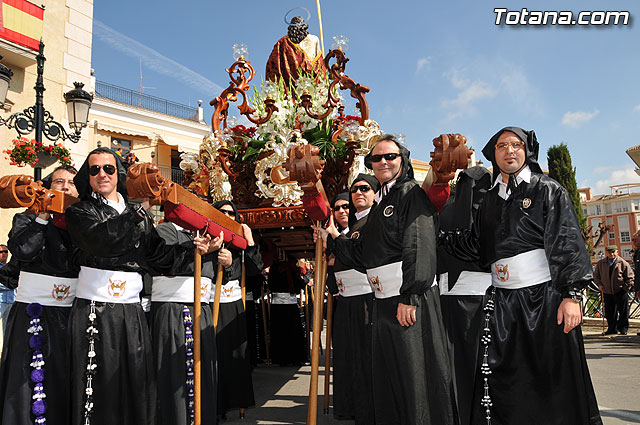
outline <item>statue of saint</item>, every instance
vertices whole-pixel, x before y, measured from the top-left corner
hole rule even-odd
[[[301,73],[304,74],[316,75],[321,73],[326,74],[327,70],[324,61],[318,37],[308,33],[308,25],[301,16],[295,16],[290,21],[287,35],[279,39],[275,45],[268,59],[266,67],[266,79],[272,81],[277,82],[278,78],[282,78],[286,88],[290,83],[294,85]]]

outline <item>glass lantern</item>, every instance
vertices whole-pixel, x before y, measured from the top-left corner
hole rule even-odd
[[[233,57],[235,61],[247,61],[249,57],[248,48],[247,44],[239,43],[233,45]]]
[[[343,35],[337,35],[333,37],[334,41],[332,45],[332,49],[339,49],[345,52],[348,50],[348,46],[349,38]]]

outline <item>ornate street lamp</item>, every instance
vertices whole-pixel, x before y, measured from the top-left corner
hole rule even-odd
[[[15,128],[19,137],[35,132],[35,141],[41,143],[43,134],[48,139],[56,142],[59,138],[77,143],[81,136],[81,129],[87,126],[89,110],[94,96],[83,90],[83,83],[74,82],[75,88],[64,95],[68,110],[69,124],[75,132],[67,132],[59,122],[55,121],[51,113],[44,108],[43,101],[43,94],[45,90],[43,78],[44,63],[46,59],[43,53],[44,49],[44,44],[41,39],[39,46],[39,52],[36,57],[37,67],[37,77],[35,86],[36,98],[35,105],[13,114],[7,120],[0,118],[0,125],[5,125],[10,129]],[[0,99],[4,105],[9,82],[13,72],[0,63]],[[41,169],[36,166],[34,173],[34,179],[39,180],[41,176]]]

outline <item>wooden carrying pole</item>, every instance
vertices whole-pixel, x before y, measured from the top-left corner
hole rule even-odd
[[[322,276],[323,244],[322,238],[318,237],[315,252],[316,263],[314,279],[315,279],[315,292],[316,296],[314,301],[312,350],[311,369],[309,397],[307,420],[307,425],[317,425],[318,392],[319,354],[320,339],[322,326],[322,313],[324,301],[324,281]],[[320,227],[320,222],[317,222],[316,226]]]
[[[193,331],[193,344],[194,366],[194,425],[201,425],[201,255],[197,248],[195,248],[194,257],[194,298]]]
[[[326,333],[325,356],[325,374],[323,398],[324,398],[324,413],[329,414],[329,394],[331,371],[331,351],[333,311],[334,299],[333,295],[329,292],[327,302],[327,326]],[[326,276],[327,261],[323,261],[323,276]]]

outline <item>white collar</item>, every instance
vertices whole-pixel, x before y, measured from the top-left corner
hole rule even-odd
[[[397,181],[397,179],[394,180],[386,184],[382,184],[380,189],[374,196],[374,202],[379,203],[383,197],[387,194],[388,194],[391,189],[395,184]],[[383,189],[386,192],[382,193]]]
[[[507,191],[508,183],[505,183],[502,178],[502,174],[499,174],[491,187],[492,190],[495,186],[499,185],[498,193],[500,197],[505,200],[509,197],[511,193]],[[521,182],[530,183],[532,173],[530,168],[528,165],[522,169],[516,177],[516,183],[518,186]]]
[[[355,215],[356,219],[359,220],[364,217],[368,215],[371,209],[371,207],[368,208],[360,212],[356,212]]]
[[[125,211],[126,207],[126,204],[123,197],[122,196],[119,192],[116,192],[118,200],[116,203],[116,201],[110,200],[104,197],[102,197],[103,202],[115,209],[119,214],[121,214]],[[92,193],[92,197],[99,199],[97,193],[93,192]]]
[[[347,226],[341,233],[346,235],[349,231],[349,227]]]

